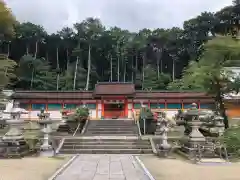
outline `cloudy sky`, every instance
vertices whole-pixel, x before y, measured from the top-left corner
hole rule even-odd
[[[174,26],[181,26],[184,20],[186,20],[199,14],[204,11],[210,11],[215,12],[223,7],[232,3],[232,0],[5,0],[7,4],[12,10],[20,22],[29,21],[34,23],[43,25],[46,30],[50,33],[55,32],[65,26],[71,26],[73,23],[78,22],[88,17],[99,17],[105,26],[118,26],[122,28],[134,31],[144,28],[168,28]]]

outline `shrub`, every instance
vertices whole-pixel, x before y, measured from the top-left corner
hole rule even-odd
[[[223,139],[222,139],[226,146],[227,150],[228,153],[232,154],[232,156],[236,157],[240,157],[240,127],[236,127],[238,128],[230,128],[226,130],[224,134]]]
[[[86,120],[88,118],[89,114],[89,109],[86,107],[78,107],[72,115],[68,116],[68,120]]]

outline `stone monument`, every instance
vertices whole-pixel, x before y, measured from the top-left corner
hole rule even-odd
[[[158,147],[159,152],[159,156],[167,157],[172,149],[172,146],[168,143],[168,139],[167,134],[169,130],[168,126],[169,126],[170,123],[169,120],[166,119],[166,117],[160,115],[158,118],[159,126],[158,125],[159,130],[158,132],[161,136],[160,143]]]
[[[214,117],[215,125],[217,129],[219,137],[220,136],[222,136],[225,130],[225,127],[223,122],[224,118],[222,116],[218,115]]]
[[[9,111],[4,111],[5,114],[10,114],[10,119],[5,120],[10,127],[8,131],[3,137],[2,139],[4,143],[6,146],[6,155],[9,156],[20,156],[20,157],[28,153],[28,146],[24,138],[22,130],[20,127],[21,126],[25,123],[23,119],[19,118],[21,117],[21,114],[26,114],[28,113],[26,110],[19,108],[19,104],[18,102],[14,102],[12,109]]]
[[[39,120],[39,124],[43,127],[41,131],[43,132],[43,142],[41,146],[40,147],[40,151],[41,149],[40,154],[41,156],[45,156],[50,157],[54,155],[53,149],[50,143],[49,139],[49,135],[52,131],[51,127],[49,126],[54,122],[49,118],[50,114],[51,113],[45,113],[44,109],[41,109],[40,113],[38,114]]]

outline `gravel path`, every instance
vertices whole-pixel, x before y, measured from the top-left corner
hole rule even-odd
[[[30,157],[32,158],[14,159],[1,159],[0,162],[0,180],[46,180],[59,168],[70,158],[52,158],[34,157]]]
[[[149,178],[145,175],[143,171],[135,160],[132,155],[112,155],[94,154],[89,155],[79,155],[68,168],[59,175],[56,180],[92,180],[149,180]]]
[[[202,179],[211,180],[240,180],[239,169],[240,171],[240,163],[222,164],[195,165],[188,162],[182,160],[168,159],[161,159],[153,155],[143,155],[145,156],[140,156],[141,161],[142,161],[151,174],[154,176],[156,180],[204,180]]]

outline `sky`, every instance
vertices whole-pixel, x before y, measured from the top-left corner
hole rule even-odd
[[[12,10],[18,21],[23,22],[29,21],[33,23],[42,25],[49,33],[53,33],[66,26],[72,26],[75,22],[80,22],[88,17],[93,17],[100,18],[103,24],[108,27],[112,26],[116,26],[133,31],[137,31],[144,28],[154,29],[155,28],[170,28],[174,26],[182,27],[184,21],[194,17],[205,11],[215,12],[228,5],[231,5],[232,0],[4,0]]]

